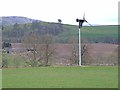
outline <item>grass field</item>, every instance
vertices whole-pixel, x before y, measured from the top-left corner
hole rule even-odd
[[[85,26],[81,29],[82,37],[98,38],[101,37],[118,37],[118,26],[97,26],[91,27]],[[78,34],[77,35],[78,31],[77,32],[78,28],[79,27],[73,26],[67,25],[69,26],[66,25],[64,27],[69,29],[67,30],[70,30],[69,34],[72,35],[73,35],[77,36]],[[65,34],[68,32],[65,33],[64,31],[63,34]]]
[[[3,76],[2,78],[2,82],[3,88],[117,88],[118,86],[118,69],[117,67],[107,66],[95,66],[77,67],[71,67],[67,66],[69,67],[43,67],[25,68],[11,68],[3,69],[2,72]]]
[[[81,37],[82,39],[86,39],[87,41],[92,43],[99,42],[106,43],[107,41],[107,43],[111,41],[112,40],[116,40],[117,42],[118,34],[118,26],[96,26],[92,27],[84,26],[81,30]],[[78,36],[78,27],[73,25],[64,25],[65,30],[57,36],[58,38],[57,42],[58,41],[60,41],[60,40],[64,42],[65,41],[66,41],[72,37],[75,37],[77,40]]]
[[[2,69],[0,69],[0,90],[2,89]]]

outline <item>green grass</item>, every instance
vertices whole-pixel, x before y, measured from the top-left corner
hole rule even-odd
[[[85,26],[81,28],[81,37],[84,39],[88,39],[89,42],[101,42],[105,43],[112,40],[112,39],[117,41],[118,37],[118,26],[97,26],[91,27]],[[78,39],[78,27],[73,25],[64,25],[64,31],[57,36],[59,40],[64,41],[66,42],[69,38],[70,40],[70,37],[76,37],[74,38]]]
[[[26,68],[13,68],[3,69],[2,72],[3,76],[2,81],[3,88],[117,88],[118,86],[118,76],[117,67],[107,66],[88,66],[84,67],[44,67]]]
[[[87,36],[96,38],[103,37],[116,37],[117,39],[118,33],[118,27],[116,26],[96,26],[94,27],[83,27],[82,29],[82,33],[83,37],[89,37]]]
[[[2,69],[0,69],[0,90],[2,89]]]
[[[81,28],[82,37],[98,38],[101,37],[117,37],[118,35],[118,26],[97,26],[91,27],[85,26]],[[70,32],[66,31],[72,35],[73,33],[73,35],[77,35],[78,31],[78,27],[77,27],[73,25],[64,25],[64,28],[68,28],[66,29],[70,30]]]
[[[25,60],[19,56],[12,54],[4,54],[3,52],[2,56],[2,60],[8,62],[6,63],[8,67],[24,67],[25,65]]]

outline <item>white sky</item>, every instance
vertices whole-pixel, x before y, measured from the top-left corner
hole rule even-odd
[[[33,19],[37,19],[50,22],[57,22],[58,19],[62,19],[62,22],[66,24],[79,24],[75,21],[76,19],[77,18],[82,18],[85,11],[85,17],[88,22],[92,24],[98,24],[102,25],[109,24],[118,24],[118,1],[120,0],[0,0],[0,8],[1,14],[0,16],[21,16],[28,17]]]

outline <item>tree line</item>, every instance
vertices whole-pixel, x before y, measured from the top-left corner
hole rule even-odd
[[[62,20],[60,19],[58,19],[58,23],[50,23],[50,24],[46,22],[46,23],[35,21],[31,22],[33,23],[25,24],[17,24],[17,23],[12,26],[11,24],[11,26],[7,28],[7,26],[2,28],[3,32],[3,40],[6,41],[18,43],[19,42],[20,43],[22,39],[22,38],[25,34],[30,32],[34,32],[40,35],[43,35],[50,34],[55,36],[62,32],[63,30],[62,23],[61,25]]]

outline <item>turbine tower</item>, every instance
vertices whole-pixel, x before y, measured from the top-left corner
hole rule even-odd
[[[79,56],[78,61],[78,65],[81,66],[82,66],[82,61],[81,48],[81,30],[79,29],[81,29],[84,22],[88,23],[90,26],[91,26],[93,25],[89,24],[87,20],[85,18],[85,14],[84,12],[83,19],[78,19],[77,17],[76,22],[79,22],[79,28],[78,32],[79,30],[79,35],[78,39],[80,39],[78,41],[79,45],[78,54]]]

